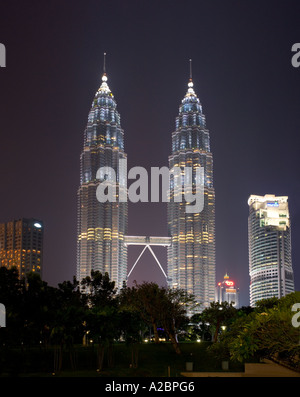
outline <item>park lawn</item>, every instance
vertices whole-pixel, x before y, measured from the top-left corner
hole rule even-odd
[[[167,342],[163,342],[157,345],[153,343],[143,343],[138,346],[138,354],[137,367],[133,368],[131,364],[131,347],[123,343],[116,343],[113,347],[113,365],[108,366],[107,361],[107,356],[105,356],[103,368],[101,371],[97,370],[96,363],[96,347],[88,346],[90,347],[76,346],[76,370],[71,370],[68,350],[64,351],[61,371],[54,374],[53,365],[53,352],[50,348],[43,352],[41,349],[29,349],[25,352],[16,350],[10,355],[10,359],[9,366],[2,365],[2,376],[12,375],[14,376],[37,377],[166,377],[170,376],[175,377],[181,376],[181,372],[186,372],[186,362],[193,362],[193,371],[214,372],[221,371],[221,362],[215,359],[207,349],[209,342],[184,342],[180,343],[181,355],[176,354],[171,344]],[[230,363],[230,371],[243,371],[244,367],[242,364]]]

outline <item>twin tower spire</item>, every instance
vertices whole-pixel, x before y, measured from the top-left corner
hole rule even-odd
[[[103,69],[102,82],[105,83],[107,82],[106,65],[106,52],[104,52],[103,57]],[[193,87],[192,76],[192,59],[189,59],[189,85],[188,83],[189,88],[191,88]],[[108,88],[107,84],[104,84],[102,88],[103,90],[105,86],[105,90],[106,89]],[[100,87],[101,89],[101,86]]]
[[[188,166],[192,171],[191,177],[194,187],[198,168],[203,171],[203,207],[196,213],[186,212],[186,199],[178,200],[183,191],[182,178],[170,174],[169,187],[170,194],[167,209],[168,237],[128,236],[128,209],[127,202],[121,202],[120,197],[122,186],[119,182],[121,177],[120,160],[127,158],[124,148],[124,133],[122,129],[115,99],[107,83],[106,64],[106,53],[104,53],[102,82],[92,102],[84,135],[84,146],[80,159],[81,164],[80,185],[78,191],[78,233],[77,256],[77,278],[80,282],[85,276],[90,276],[92,270],[108,273],[118,289],[122,288],[124,282],[128,282],[129,271],[127,260],[127,252],[129,245],[139,241],[149,248],[165,277],[168,287],[183,289],[194,295],[199,305],[198,310],[208,307],[215,297],[215,194],[213,186],[213,161],[209,143],[210,139],[200,101],[194,91],[192,77],[192,59],[189,60],[189,76],[188,89],[179,107],[175,130],[172,134],[172,150],[169,159],[169,170],[180,167],[182,176]],[[107,167],[114,170],[117,183],[116,195],[112,201],[99,202],[95,193],[100,183],[98,171],[100,167]],[[168,247],[168,259],[162,267],[150,246],[160,244]]]

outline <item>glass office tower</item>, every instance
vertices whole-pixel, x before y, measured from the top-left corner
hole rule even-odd
[[[170,171],[177,167],[181,168],[181,175],[170,175],[170,200],[168,204],[168,233],[171,238],[171,245],[168,249],[168,285],[172,287],[184,289],[195,296],[198,303],[198,312],[215,300],[215,193],[213,185],[213,158],[210,148],[210,137],[206,125],[205,116],[202,111],[202,107],[193,87],[192,77],[189,79],[187,92],[179,108],[179,114],[176,119],[176,128],[172,135],[172,153],[169,157],[169,167]],[[196,182],[197,170],[202,166],[203,173],[202,181],[204,200],[204,205],[202,210],[192,213],[187,212],[187,203],[192,203],[183,195],[185,167],[192,169],[191,185],[194,193]]]
[[[294,283],[292,266],[291,247],[291,228],[288,204],[288,197],[277,197],[274,195],[269,195],[261,196],[251,195],[248,200],[249,209],[248,226],[249,254],[250,294],[250,305],[253,307],[258,300],[274,297],[280,298],[294,291]]]
[[[117,105],[113,95],[107,83],[107,76],[104,69],[102,83],[93,100],[89,114],[86,128],[84,134],[84,145],[81,157],[81,165],[80,186],[78,192],[78,237],[77,260],[77,279],[80,281],[91,274],[91,270],[98,270],[103,274],[107,272],[117,288],[121,288],[127,274],[127,249],[124,243],[124,237],[127,231],[127,201],[120,202],[121,189],[120,184],[121,179],[120,160],[127,160],[124,151],[124,133],[120,124],[120,116],[117,110]],[[97,193],[97,189],[104,180],[108,182],[108,190],[112,186],[113,196],[105,202],[100,202]],[[110,173],[115,174],[115,185],[109,185],[112,181]],[[107,167],[106,171],[99,173],[99,169],[106,169],[102,167]]]

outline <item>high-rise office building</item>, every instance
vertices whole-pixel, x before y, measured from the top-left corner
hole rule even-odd
[[[280,197],[268,194],[264,196],[251,195],[248,200],[249,209],[248,226],[249,254],[250,294],[250,305],[253,307],[258,300],[274,297],[280,298],[294,291],[294,284],[291,251],[291,225],[288,204],[288,197],[284,196]]]
[[[228,302],[230,304],[234,307],[238,308],[239,306],[239,288],[238,288],[233,280],[229,278],[228,274],[226,273],[224,277],[224,281],[218,282],[216,289],[216,296],[215,300],[220,303],[224,302]]]
[[[120,202],[120,196],[124,193],[123,189],[124,185],[121,180],[122,173],[120,169],[120,160],[126,160],[124,149],[124,133],[121,127],[119,114],[117,110],[117,105],[113,95],[107,83],[107,76],[104,69],[101,85],[94,97],[88,117],[88,120],[84,135],[84,145],[81,157],[81,167],[80,186],[78,192],[78,228],[77,263],[77,279],[80,281],[91,274],[91,270],[98,270],[103,274],[107,272],[117,288],[121,288],[127,274],[127,248],[124,244],[124,238],[127,231],[127,201]],[[97,192],[99,185],[106,182],[108,191],[113,192],[107,201],[100,201]],[[102,172],[98,172],[101,167]]]
[[[210,148],[210,136],[206,124],[205,116],[202,111],[202,106],[194,90],[191,74],[187,91],[179,108],[179,113],[176,119],[176,128],[172,135],[172,153],[169,157],[169,170],[180,167],[181,171],[180,175],[170,175],[170,201],[168,205],[168,233],[171,240],[171,244],[168,249],[168,280],[169,286],[184,289],[194,295],[199,305],[199,311],[208,306],[215,300],[215,193],[213,185],[213,158]],[[203,168],[202,181],[204,201],[203,209],[196,212],[187,212],[187,205],[192,202],[183,194],[185,179],[185,167],[192,170],[190,181],[191,193],[195,194],[194,190],[197,185],[197,170]]]
[[[27,273],[32,272],[38,273],[42,278],[43,258],[43,224],[40,220],[23,218],[25,219],[14,220],[10,222],[0,224],[0,265],[9,268],[16,267],[19,273],[19,277],[22,278],[26,277]]]

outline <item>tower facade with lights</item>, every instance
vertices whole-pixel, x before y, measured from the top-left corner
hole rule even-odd
[[[237,308],[239,307],[239,290],[232,279],[230,279],[227,273],[226,273],[223,280],[224,281],[218,282],[216,289],[216,294],[215,301],[219,303],[226,302]]]
[[[16,267],[19,273],[20,279],[25,278],[30,271],[39,274],[42,278],[43,262],[43,224],[40,220],[23,218],[0,224],[0,267],[5,267],[9,268]]]
[[[168,249],[168,283],[170,287],[183,289],[195,296],[199,310],[209,306],[215,299],[215,193],[213,185],[213,158],[210,148],[210,136],[206,124],[205,116],[202,111],[202,106],[194,90],[191,72],[187,91],[179,108],[179,113],[176,119],[176,128],[172,135],[172,153],[169,157],[170,181],[170,194],[168,206],[168,233],[171,240],[171,244]],[[185,171],[186,167],[191,169],[190,188],[192,195],[198,182],[197,177],[197,171],[200,167],[203,171],[201,180],[203,197],[203,208],[196,212],[187,212],[187,204],[192,204],[183,193],[184,189]],[[180,168],[181,172],[172,174],[173,168]]]
[[[123,174],[120,169],[120,160],[126,160],[126,155],[124,151],[124,132],[121,127],[119,114],[117,110],[117,105],[113,95],[107,83],[107,77],[104,66],[104,72],[101,85],[94,97],[88,117],[88,121],[84,134],[84,144],[81,156],[81,165],[80,186],[78,192],[78,230],[77,253],[77,278],[80,282],[85,276],[90,276],[92,270],[99,271],[103,274],[107,272],[117,288],[121,288],[127,274],[127,249],[124,243],[124,238],[127,231],[127,201],[121,201],[120,197],[124,192],[120,182]],[[107,189],[114,193],[105,200],[100,201],[97,192],[99,185],[107,180]]]
[[[291,228],[288,204],[288,197],[284,196],[278,197],[274,195],[269,195],[261,196],[251,195],[248,200],[249,209],[248,226],[249,258],[250,292],[250,305],[253,307],[258,300],[275,297],[280,298],[290,293],[294,292],[294,281],[292,265],[291,246]]]

